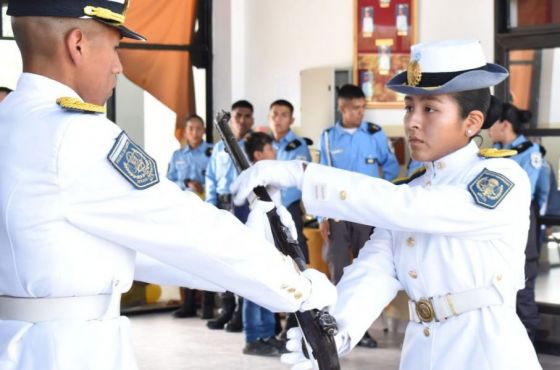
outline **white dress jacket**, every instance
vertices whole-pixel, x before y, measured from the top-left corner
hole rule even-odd
[[[42,76],[24,73],[15,90],[0,106],[0,296],[21,297],[72,297],[125,292],[130,288],[133,279],[213,290],[230,290],[273,311],[292,311],[298,309],[309,292],[309,281],[294,270],[293,262],[280,254],[262,236],[243,225],[232,215],[200,200],[198,196],[183,191],[160,174],[160,183],[139,191],[106,159],[122,130],[102,115],[67,111],[55,104],[58,97],[79,97],[69,87]],[[0,319],[0,370],[81,370],[135,369],[136,365],[129,338],[128,318],[118,317],[108,320],[64,320],[36,323]]]
[[[311,164],[306,169],[303,182],[303,198],[307,211],[312,214],[376,226],[374,233],[352,264],[346,268],[338,287],[338,300],[332,311],[341,329],[348,331],[351,341],[347,351],[357,343],[368,328],[400,290],[405,290],[411,300],[462,292],[495,285],[504,299],[504,304],[466,312],[442,322],[418,323],[411,321],[406,329],[400,368],[407,370],[528,370],[541,368],[525,330],[515,311],[516,292],[524,286],[524,253],[529,223],[530,185],[526,174],[513,160],[479,158],[477,145],[473,141],[463,148],[427,165],[426,173],[407,184],[395,185],[384,180]],[[511,182],[511,186],[504,180],[502,193],[494,192],[500,201],[493,209],[476,204],[468,186],[486,169],[504,177]]]

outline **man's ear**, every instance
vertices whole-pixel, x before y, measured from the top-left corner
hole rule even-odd
[[[67,51],[69,57],[73,64],[80,65],[83,61],[85,53],[85,45],[86,43],[85,36],[82,30],[78,28],[72,28],[67,34],[65,38],[65,44]]]

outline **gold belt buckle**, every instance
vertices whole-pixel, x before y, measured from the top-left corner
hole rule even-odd
[[[416,303],[416,312],[421,321],[427,323],[432,322],[435,316],[434,310],[432,304],[429,299],[425,298],[420,298]]]

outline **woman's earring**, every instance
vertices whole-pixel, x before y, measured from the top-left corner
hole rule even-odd
[[[470,137],[472,135],[472,131],[470,130],[471,129],[467,130],[467,136]]]

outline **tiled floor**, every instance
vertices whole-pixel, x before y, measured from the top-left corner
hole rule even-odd
[[[206,328],[205,321],[197,318],[185,319],[174,319],[170,313],[158,313],[130,317],[134,344],[140,370],[215,370],[219,369],[234,370],[251,370],[255,369],[274,370],[285,370],[289,368],[280,363],[278,358],[266,358],[243,355],[241,351],[244,344],[244,338],[242,334],[222,331],[212,331]],[[398,369],[400,350],[400,344],[402,340],[402,330],[398,330],[387,333],[383,332],[380,324],[376,322],[371,331],[372,335],[379,341],[380,347],[376,349],[355,348],[350,355],[342,360],[342,369],[347,370],[361,370],[372,369],[381,370]],[[545,355],[538,355],[544,370],[560,369],[560,357]]]

